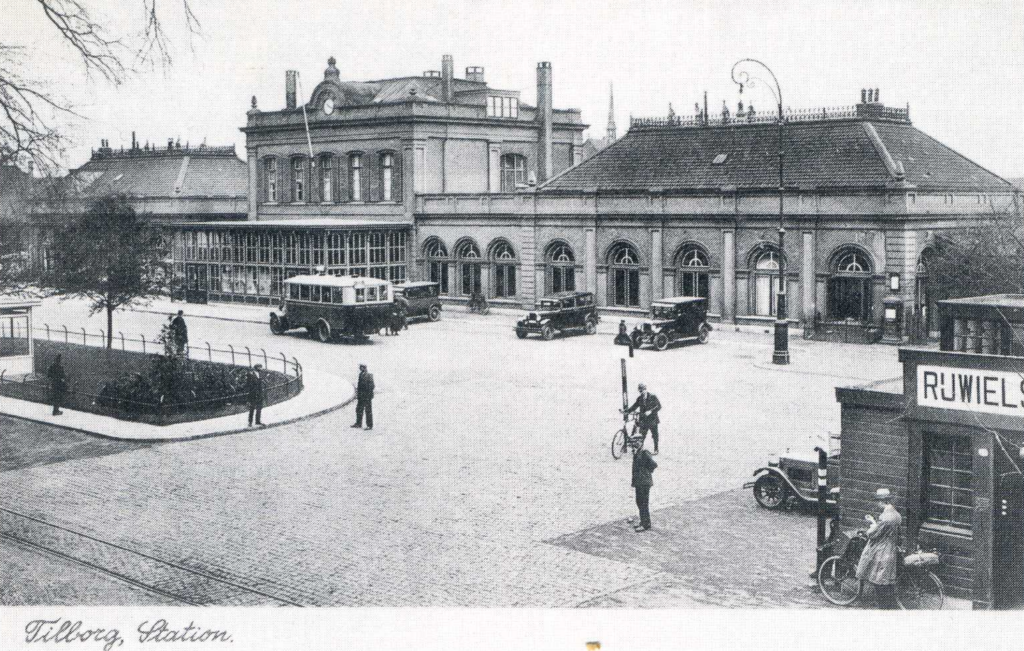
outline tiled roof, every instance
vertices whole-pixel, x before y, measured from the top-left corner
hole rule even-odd
[[[246,197],[248,189],[248,165],[235,155],[233,148],[205,148],[107,153],[99,155],[71,173],[82,193],[87,196],[122,194],[138,198],[177,198]]]
[[[608,148],[545,184],[539,191],[556,192],[603,191],[626,192],[657,190],[718,190],[727,186],[751,189],[776,189],[778,185],[778,127],[771,122],[714,126],[673,126],[635,127]],[[825,119],[788,122],[783,131],[785,185],[812,188],[873,188],[902,185],[898,177],[898,164],[903,166],[906,182],[922,190],[1003,191],[1012,190],[1011,184],[955,152],[906,122],[856,119]]]

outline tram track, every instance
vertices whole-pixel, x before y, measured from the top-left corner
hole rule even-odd
[[[218,576],[109,541],[0,506],[0,537],[42,553],[49,554],[99,572],[128,584],[186,605],[197,606],[304,606],[294,598],[268,592],[244,583],[240,579],[218,569]]]

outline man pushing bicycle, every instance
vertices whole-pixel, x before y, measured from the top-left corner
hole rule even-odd
[[[653,394],[648,392],[645,384],[638,384],[639,395],[634,403],[624,413],[628,414],[634,411],[639,411],[637,423],[641,433],[640,447],[642,447],[648,431],[651,431],[654,447],[653,455],[657,455],[659,450],[659,438],[658,427],[660,420],[658,413],[662,407],[658,398]]]

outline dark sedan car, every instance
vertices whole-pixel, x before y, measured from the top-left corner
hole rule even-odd
[[[559,332],[570,330],[577,330],[591,334],[595,334],[599,317],[596,311],[593,293],[577,291],[559,293],[544,297],[539,300],[537,310],[530,312],[526,318],[518,321],[514,331],[521,340],[531,333],[540,334],[543,339],[550,340]]]
[[[409,282],[395,285],[395,300],[403,305],[406,310],[406,317],[411,318],[425,317],[432,321],[438,321],[441,314],[442,306],[439,296],[439,283],[423,281],[421,282]]]

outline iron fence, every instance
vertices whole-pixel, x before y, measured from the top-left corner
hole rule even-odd
[[[98,385],[88,379],[103,375],[86,371],[74,374],[63,396],[62,405],[72,409],[159,424],[168,424],[246,411],[249,393],[244,386],[249,368],[259,363],[269,372],[264,390],[264,405],[271,405],[297,395],[303,386],[303,368],[296,358],[288,358],[284,353],[270,354],[264,349],[228,344],[220,348],[206,342],[200,346],[189,346],[175,352],[177,357],[192,363],[186,373],[194,376],[205,370],[211,371],[203,374],[220,390],[216,397],[173,402],[161,394],[156,401],[130,399],[114,392],[104,393],[104,389],[118,379],[113,379],[97,392],[84,387]],[[33,329],[37,341],[107,348],[107,333],[102,330],[91,333],[84,328],[44,325]],[[49,402],[51,397],[49,381],[36,373],[15,379],[6,378],[0,370],[0,386],[4,395],[36,402]],[[155,355],[164,352],[164,342],[148,338],[143,334],[134,336],[118,331],[112,340],[111,353]]]

